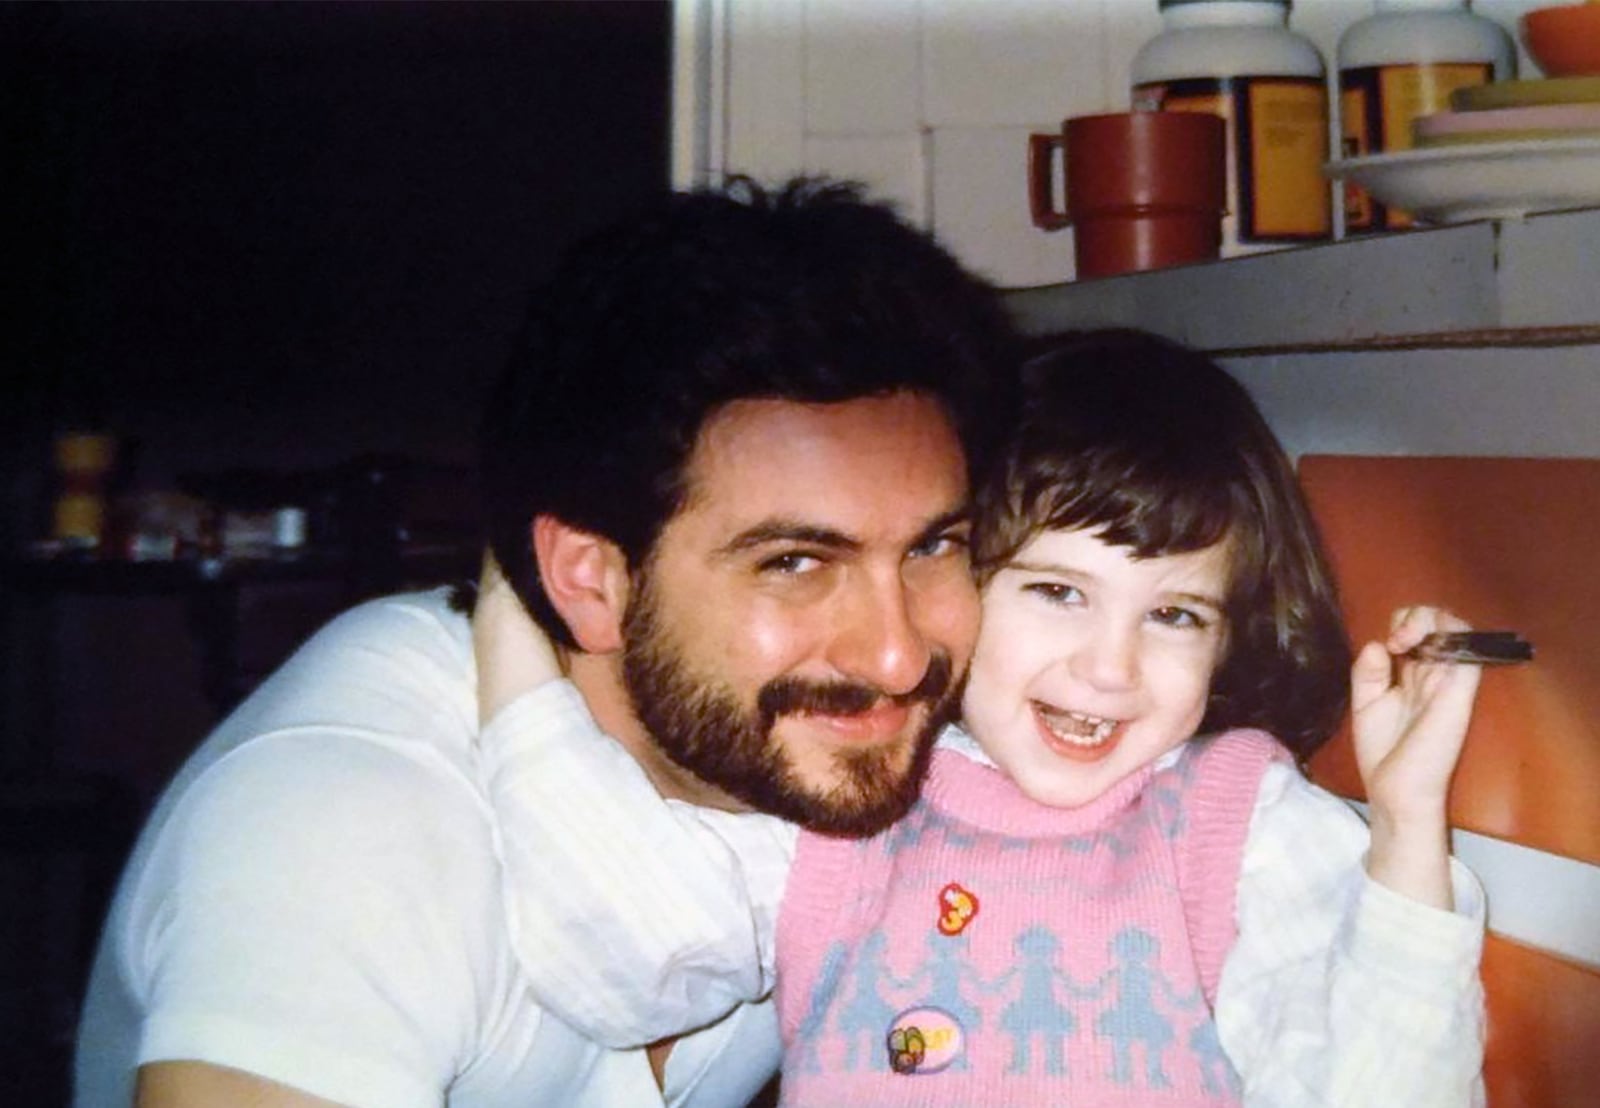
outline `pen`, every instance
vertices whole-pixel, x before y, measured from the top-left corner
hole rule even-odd
[[[1534,660],[1534,649],[1532,644],[1520,638],[1516,632],[1501,630],[1488,631],[1438,632],[1431,633],[1406,653],[1406,657],[1427,662],[1442,662],[1487,665],[1510,665]]]

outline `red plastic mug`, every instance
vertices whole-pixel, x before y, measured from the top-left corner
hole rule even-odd
[[[1074,226],[1077,274],[1080,279],[1161,268],[1218,257],[1226,194],[1225,123],[1210,113],[1145,111],[1075,117],[1064,120],[1062,133],[1029,135],[1029,206],[1034,224],[1047,231]],[[1064,152],[1064,207],[1054,207],[1054,151]]]

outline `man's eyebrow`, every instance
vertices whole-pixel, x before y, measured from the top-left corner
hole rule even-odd
[[[716,553],[725,556],[735,554],[772,543],[799,543],[847,551],[854,551],[862,549],[861,541],[838,530],[804,522],[776,519],[761,522],[741,532],[717,549]]]
[[[861,540],[836,529],[799,521],[776,519],[762,522],[739,533],[715,551],[719,556],[729,556],[773,543],[800,543],[845,552],[858,552],[865,547]],[[921,545],[951,529],[969,523],[970,511],[964,507],[934,517],[913,539],[911,546]]]

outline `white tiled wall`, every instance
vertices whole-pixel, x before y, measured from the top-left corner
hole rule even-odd
[[[859,178],[933,230],[968,263],[1008,288],[1060,282],[1072,278],[1071,230],[1049,233],[1033,228],[1026,209],[1025,145],[1028,132],[1054,130],[1066,116],[1127,109],[1129,63],[1140,46],[1162,28],[1155,0],[675,0],[714,27],[695,60],[681,39],[678,65],[700,65],[704,103],[678,102],[675,113],[697,112],[716,134],[702,146],[713,153],[697,167],[679,153],[679,185],[699,173],[742,172],[778,179],[803,170]],[[1332,67],[1339,35],[1351,23],[1373,12],[1373,0],[1295,0],[1289,26],[1315,41]],[[1514,30],[1519,15],[1546,0],[1477,0],[1472,9]],[[1536,73],[1524,55],[1524,73]]]

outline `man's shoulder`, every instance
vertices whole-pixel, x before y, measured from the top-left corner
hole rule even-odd
[[[208,742],[229,749],[261,736],[288,731],[318,731],[350,741],[412,744],[420,742],[460,751],[477,728],[470,627],[465,615],[450,609],[445,590],[374,599],[344,612],[312,636],[227,719]]]
[[[311,636],[290,661],[291,665],[300,654],[355,650],[401,657],[411,655],[456,660],[471,649],[470,618],[451,604],[451,589],[443,588],[395,594],[364,601],[339,614]]]
[[[470,667],[470,637],[464,617],[450,611],[443,590],[372,600],[341,615],[310,639],[209,737],[173,783],[153,823],[179,822],[170,832],[218,845],[238,838],[242,851],[253,841],[293,851],[299,841],[308,855],[315,855],[317,840],[361,844],[371,834],[406,841],[463,835],[482,837],[484,803],[473,769],[476,714]]]

